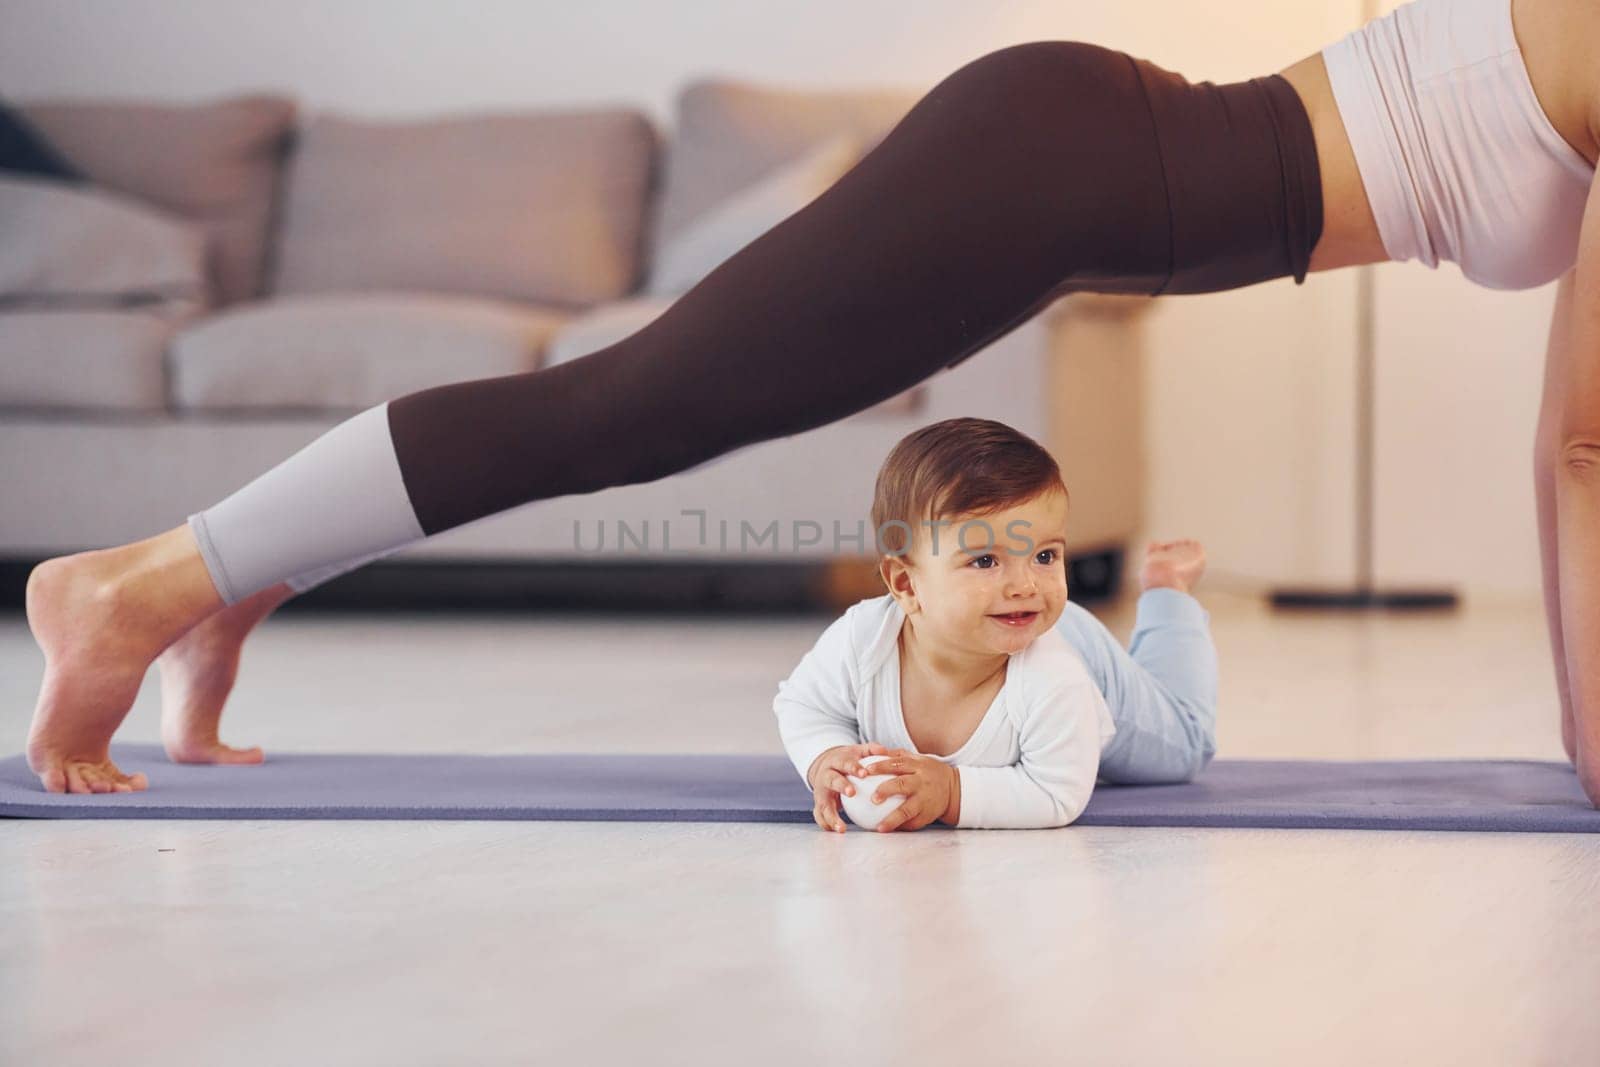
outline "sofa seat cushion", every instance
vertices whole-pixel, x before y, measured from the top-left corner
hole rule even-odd
[[[628,337],[659,317],[675,300],[669,297],[639,297],[607,304],[576,317],[561,327],[546,347],[544,365],[552,366],[588,355]],[[864,416],[909,416],[925,407],[925,385],[919,384],[862,411]]]
[[[204,226],[208,239],[208,270],[212,301],[220,305],[251,298],[261,290],[265,249],[283,154],[293,128],[296,107],[290,99],[273,95],[249,95],[196,104],[173,104],[143,101],[38,100],[24,103],[19,111],[64,157],[95,184],[133,196]]]
[[[525,372],[538,368],[546,341],[566,318],[561,312],[479,298],[405,292],[283,298],[239,306],[197,323],[174,338],[170,359],[174,405],[183,410],[246,409],[363,409],[418,390],[459,381]]]
[[[656,131],[642,112],[614,108],[469,115],[414,121],[363,121],[330,115],[319,116],[301,132],[288,174],[286,204],[273,291],[282,294],[385,290],[428,291],[497,297],[553,306],[586,307],[634,289],[639,269],[639,247],[657,145]]]
[[[0,315],[0,406],[15,408],[157,412],[167,407],[164,358],[173,334],[198,311],[198,304],[168,304],[121,310],[97,309],[74,311],[31,309],[11,309]]]

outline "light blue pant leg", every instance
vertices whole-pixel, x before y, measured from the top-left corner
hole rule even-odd
[[[1125,651],[1102,623],[1082,607],[1068,601],[1057,627],[1081,655],[1105,696],[1117,733],[1101,755],[1100,780],[1124,785],[1187,781],[1195,776],[1214,755],[1218,676],[1217,655],[1208,629],[1209,615],[1194,597],[1174,589],[1156,588],[1141,594],[1129,649]]]

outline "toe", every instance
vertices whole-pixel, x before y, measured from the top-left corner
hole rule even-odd
[[[240,765],[261,764],[264,759],[264,752],[260,747],[240,748],[219,744],[216,753],[216,762],[224,764]]]
[[[128,783],[134,791],[144,791],[148,784],[146,775],[142,772],[137,772],[129,776]]]
[[[67,777],[64,770],[59,766],[49,766],[39,774],[41,783],[46,791],[52,793],[65,793],[67,789]]]
[[[80,765],[68,763],[64,767],[67,792],[77,794],[90,793],[90,789],[84,780]]]

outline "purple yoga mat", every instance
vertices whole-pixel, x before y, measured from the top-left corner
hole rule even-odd
[[[812,822],[810,792],[782,755],[639,754],[435,755],[327,754],[272,754],[257,767],[178,766],[168,763],[156,745],[115,745],[111,755],[125,771],[147,773],[151,788],[134,794],[66,795],[45,793],[20,756],[0,760],[0,816],[37,818],[590,820]],[[1078,825],[1557,832],[1600,832],[1600,814],[1587,803],[1569,765],[1534,761],[1293,761],[1217,760],[1193,783],[1173,786],[1099,787]]]

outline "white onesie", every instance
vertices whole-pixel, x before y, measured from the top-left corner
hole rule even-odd
[[[927,754],[958,767],[961,793],[959,828],[1026,828],[1063,826],[1077,819],[1087,803],[1095,783],[1101,752],[1116,730],[1103,695],[1072,645],[1053,627],[1009,658],[1003,685],[970,738],[952,754]],[[914,752],[901,706],[898,637],[906,615],[888,593],[856,603],[829,626],[786,681],[780,682],[773,706],[786,752],[802,778],[821,751],[840,745],[876,742]]]

